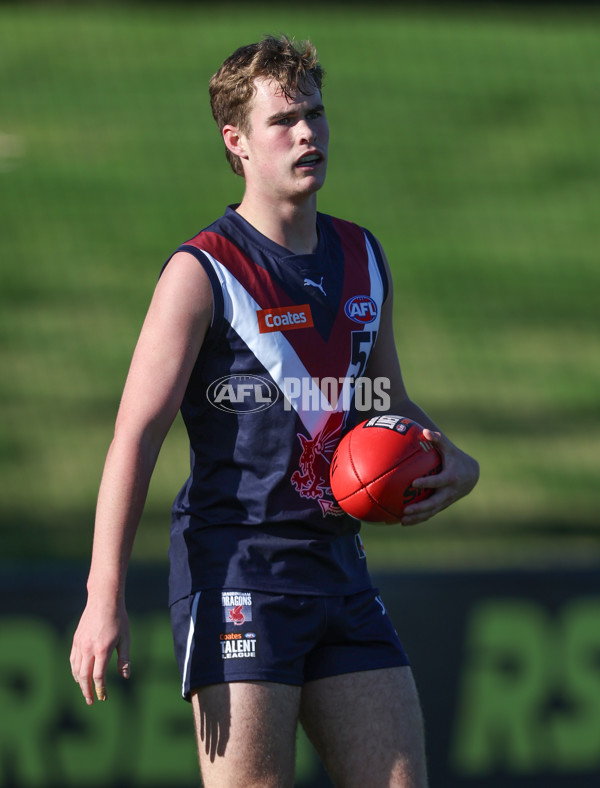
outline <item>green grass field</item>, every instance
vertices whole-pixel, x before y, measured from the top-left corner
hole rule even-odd
[[[364,528],[374,565],[434,566],[598,560],[600,469],[600,189],[600,16],[591,10],[476,12],[396,10],[390,5],[325,5],[286,10],[274,5],[0,5],[0,327],[1,343],[0,510],[4,557],[86,557],[89,550],[96,490],[130,356],[161,264],[171,251],[241,197],[241,182],[228,170],[209,109],[206,86],[211,73],[234,48],[273,31],[314,39],[328,74],[324,93],[332,134],[330,170],[319,208],[367,225],[383,242],[394,271],[397,343],[409,392],[455,441],[480,459],[483,477],[472,496],[420,529]],[[179,423],[169,437],[159,461],[135,555],[140,559],[163,558],[168,540],[168,508],[188,469],[186,440]]]

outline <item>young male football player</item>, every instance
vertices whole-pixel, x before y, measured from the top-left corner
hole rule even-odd
[[[409,398],[403,384],[392,332],[392,281],[378,241],[364,228],[317,212],[317,193],[325,181],[330,136],[321,92],[323,72],[310,42],[298,49],[286,38],[268,38],[233,52],[210,81],[211,104],[231,166],[246,181],[242,202],[177,249],[162,272],[135,350],[99,492],[87,604],[75,635],[71,657],[72,671],[88,704],[93,704],[93,689],[104,700],[106,666],[115,647],[122,676],[129,676],[129,631],[124,601],[126,568],[159,448],[180,407],[190,437],[191,474],[172,506],[170,599],[175,648],[182,676],[182,693],[193,705],[201,771],[205,786],[293,786],[295,733],[300,720],[337,786],[424,788],[426,773],[421,713],[408,659],[368,573],[357,521],[344,513],[330,494],[329,463],[343,432],[370,414],[358,412],[352,389],[358,378],[387,381],[388,411],[418,420],[444,459],[441,474],[414,482],[435,491],[428,499],[407,508],[403,523],[421,523],[469,492],[478,480],[477,462],[453,445]]]

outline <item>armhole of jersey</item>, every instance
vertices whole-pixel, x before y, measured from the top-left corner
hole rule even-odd
[[[381,277],[383,289],[383,301],[386,301],[389,291],[389,285],[388,274],[381,253],[379,245],[371,232],[363,228],[367,241],[371,247],[374,256],[377,263],[378,269]]]
[[[178,252],[184,251],[195,257],[205,271],[209,279],[211,285],[213,300],[213,310],[211,322],[209,329],[209,335],[214,336],[220,332],[223,326],[224,308],[224,302],[221,284],[212,264],[207,256],[199,249],[191,245],[183,244],[177,248],[164,264],[159,275],[163,273],[166,267],[174,255]]]

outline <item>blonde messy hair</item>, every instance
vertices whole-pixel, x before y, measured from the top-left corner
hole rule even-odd
[[[239,48],[228,58],[210,80],[209,89],[212,113],[220,132],[228,124],[234,125],[245,134],[249,133],[249,120],[250,102],[255,93],[255,80],[260,78],[276,81],[284,94],[289,98],[298,91],[306,95],[321,89],[325,72],[318,61],[316,49],[310,41],[302,42],[300,50],[292,40],[283,35],[279,37],[267,36],[259,42]],[[239,175],[244,175],[240,159],[226,148],[226,156],[234,172]]]

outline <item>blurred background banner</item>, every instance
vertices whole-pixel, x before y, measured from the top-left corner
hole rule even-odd
[[[597,788],[600,778],[600,572],[556,570],[425,572],[406,571],[375,575],[375,582],[412,660],[425,715],[431,787],[437,788]],[[179,678],[175,663],[165,599],[166,574],[165,567],[134,567],[130,577],[128,599],[132,625],[132,678],[128,683],[118,678],[114,664],[108,679],[108,702],[87,707],[68,670],[69,641],[84,599],[85,571],[72,565],[3,568],[1,584],[0,637],[0,787],[7,788],[84,786],[187,788],[198,784],[191,707],[179,697]],[[325,788],[331,785],[311,745],[301,733],[297,744],[297,788]]]
[[[436,631],[419,625],[411,653],[449,715],[429,741],[436,767],[469,785],[533,785],[540,774],[570,788],[598,767],[587,746],[598,730],[599,647],[586,640],[584,622],[594,622],[600,564],[600,8],[593,3],[347,4],[189,3],[0,3],[0,546],[3,563],[3,654],[19,654],[30,676],[53,677],[35,693],[22,675],[2,674],[9,718],[1,698],[3,772],[28,785],[44,785],[45,773],[63,784],[151,784],[154,775],[177,786],[177,768],[188,769],[190,729],[184,703],[169,718],[169,748],[152,746],[161,724],[147,698],[177,693],[162,597],[139,611],[140,673],[136,690],[114,690],[113,703],[88,711],[71,698],[68,642],[83,599],[97,488],[131,354],[162,264],[175,248],[241,198],[242,182],[230,172],[209,108],[207,86],[211,74],[236,47],[275,32],[314,40],[327,73],[323,96],[331,128],[329,175],[318,207],[371,228],[385,247],[395,279],[395,331],[408,392],[451,437],[481,461],[482,479],[472,495],[421,528],[364,528],[371,568],[409,596],[414,579],[419,610],[436,611],[429,593],[458,600],[443,645]],[[134,570],[166,560],[170,504],[188,472],[187,440],[178,419],[161,453],[134,552]],[[499,658],[497,676],[490,667],[508,629],[525,651]],[[135,734],[141,751],[133,778],[126,768],[127,739]],[[43,742],[48,765],[42,769],[33,742]],[[47,716],[56,692],[67,709]],[[514,682],[502,707],[501,676]],[[505,599],[517,581],[518,611]],[[151,756],[170,749],[171,756],[157,765]],[[453,677],[444,682],[446,647]],[[11,736],[25,726],[38,737]],[[468,583],[474,597],[454,597]],[[482,717],[492,707],[499,726]],[[430,580],[452,577],[450,587]],[[538,677],[518,685],[520,674]]]

